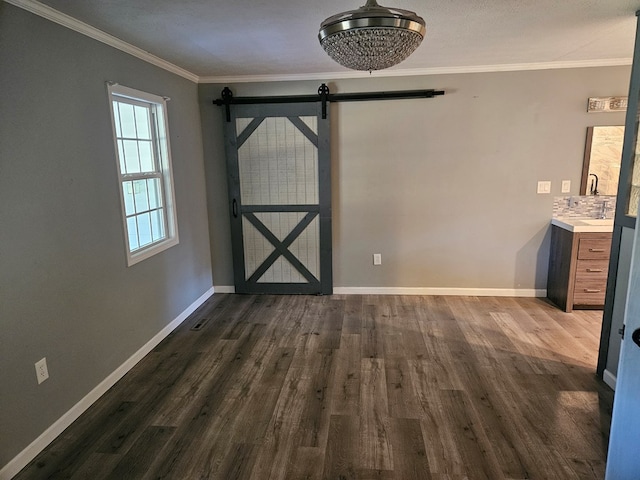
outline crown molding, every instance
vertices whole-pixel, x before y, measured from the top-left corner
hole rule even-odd
[[[118,38],[56,10],[35,0],[3,0],[8,3],[65,27],[138,58],[149,63],[196,83],[199,81],[199,77],[192,73],[146,51],[128,43]]]
[[[479,73],[563,69],[586,68],[621,66],[629,66],[633,63],[631,58],[571,61],[486,65],[451,67],[437,67],[414,69],[390,69],[371,72],[355,71],[327,72],[319,73],[280,75],[275,74],[259,75],[212,76],[199,76],[199,83],[252,83],[286,81],[324,81],[346,79],[421,76]]]

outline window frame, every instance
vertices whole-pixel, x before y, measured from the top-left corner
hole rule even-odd
[[[166,98],[124,86],[114,83],[108,83],[107,88],[116,166],[118,178],[118,182],[127,266],[131,266],[163,251],[179,243],[178,228],[169,133]],[[164,228],[164,237],[143,246],[132,249],[129,231],[128,219],[144,214],[144,210],[128,216],[125,195],[125,183],[153,178],[159,179],[161,206],[153,211],[164,209],[162,217]],[[152,171],[148,170],[134,173],[122,172],[125,162],[118,144],[118,140],[127,138],[122,133],[122,127],[120,122],[121,137],[118,136],[114,102],[132,105],[149,109],[149,126],[151,131]],[[146,140],[136,134],[135,141]],[[150,205],[148,212],[151,213],[152,209]]]

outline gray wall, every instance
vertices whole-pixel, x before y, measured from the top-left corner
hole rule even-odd
[[[0,469],[212,286],[199,109],[196,84],[0,1],[0,413]],[[168,106],[180,241],[179,245],[127,269],[108,102],[105,85],[106,80],[172,98]],[[51,378],[39,386],[36,382],[34,363],[46,355]]]
[[[587,125],[624,125],[624,113],[586,114],[588,96],[627,95],[630,67],[597,68],[392,78],[377,78],[364,73],[362,79],[327,82],[333,93],[431,88],[444,89],[447,95],[432,99],[332,104],[332,130],[334,287],[430,287],[459,288],[545,289],[547,276],[550,222],[554,195],[560,195],[561,180],[571,179],[573,195],[579,191]],[[219,96],[223,85],[199,85],[212,236],[211,250],[215,285],[233,285],[229,234],[221,111],[210,102]],[[264,84],[230,84],[235,96],[315,93],[320,82],[285,82]],[[552,195],[536,195],[537,180],[552,180]],[[372,266],[372,253],[382,253],[383,266]]]

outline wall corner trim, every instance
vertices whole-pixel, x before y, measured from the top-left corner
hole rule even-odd
[[[199,81],[199,76],[192,73],[182,68],[118,38],[39,2],[34,0],[4,0],[8,3],[84,35],[124,52],[163,69],[196,83]]]
[[[9,480],[19,472],[94,403],[115,384],[167,336],[185,320],[214,293],[215,288],[211,287],[129,358],[84,397],[6,465],[0,469],[0,480]]]

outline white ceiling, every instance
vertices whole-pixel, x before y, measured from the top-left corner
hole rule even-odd
[[[322,76],[340,77],[355,74],[330,60],[317,41],[318,26],[325,18],[340,12],[361,7],[363,0],[46,0],[40,2],[153,54],[202,78],[272,77],[277,78],[318,78]],[[640,6],[640,0],[382,0],[380,4],[414,11],[425,19],[427,26],[426,38],[416,52],[403,63],[389,70],[386,74],[403,74],[456,71],[467,71],[628,64],[632,56],[636,21],[635,12]]]

